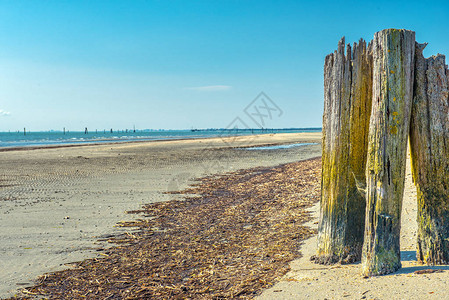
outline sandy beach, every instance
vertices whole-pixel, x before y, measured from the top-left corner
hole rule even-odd
[[[106,240],[130,229],[113,226],[120,221],[129,221],[140,216],[125,214],[125,211],[139,209],[145,204],[176,199],[182,200],[186,195],[164,192],[183,190],[193,183],[193,179],[208,175],[229,173],[241,176],[234,171],[267,166],[268,170],[279,170],[279,165],[284,164],[286,168],[294,162],[320,156],[320,144],[280,150],[263,151],[241,150],[245,146],[320,142],[320,134],[275,134],[230,140],[212,139],[108,145],[2,152],[1,224],[2,254],[1,297],[13,296],[19,288],[32,285],[37,276],[71,267],[70,263],[104,255],[97,250],[112,246],[98,240]],[[408,162],[403,207],[401,240],[402,270],[389,275],[367,278],[360,276],[360,264],[324,266],[312,263],[309,259],[316,252],[316,235],[302,242],[298,253],[301,257],[290,262],[288,273],[273,278],[274,285],[265,281],[260,287],[267,287],[256,299],[402,299],[421,298],[441,299],[446,297],[449,266],[427,266],[418,264],[415,257],[416,241],[416,193],[412,181],[410,167]],[[316,231],[319,215],[319,203],[309,209],[312,219],[304,225]],[[420,274],[414,272],[424,270],[437,270],[437,272]],[[206,188],[212,193],[214,184]]]
[[[0,223],[0,300],[77,299],[245,300],[350,299],[449,299],[449,79],[447,30],[449,1],[420,2],[390,1],[288,1],[93,1],[0,1]]]
[[[272,134],[244,137],[115,144],[49,149],[11,151],[1,152],[0,197],[2,203],[0,210],[1,225],[0,230],[1,252],[0,298],[14,295],[19,288],[30,286],[36,277],[45,273],[68,268],[70,263],[99,255],[97,249],[107,247],[107,243],[99,241],[124,232],[123,228],[113,227],[118,221],[133,219],[133,215],[124,214],[126,211],[139,209],[143,204],[170,200],[182,196],[163,193],[186,188],[194,179],[202,176],[256,167],[270,167],[319,156],[320,144],[270,151],[251,151],[239,149],[247,146],[299,143],[321,143],[321,135],[316,133]]]

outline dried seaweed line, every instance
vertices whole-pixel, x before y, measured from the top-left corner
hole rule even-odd
[[[320,159],[313,159],[272,168],[256,168],[203,179],[181,193],[187,195],[196,194],[200,197],[188,197],[183,201],[173,201],[145,205],[138,213],[152,216],[132,222],[123,222],[128,227],[138,227],[132,233],[113,238],[120,242],[120,247],[113,247],[103,252],[109,256],[80,262],[77,268],[49,274],[36,286],[28,289],[28,291],[53,299],[82,298],[137,299],[141,298],[156,299],[250,299],[274,283],[289,270],[288,262],[300,256],[299,248],[302,241],[316,232],[302,225],[311,218],[304,210],[314,204],[319,198]]]

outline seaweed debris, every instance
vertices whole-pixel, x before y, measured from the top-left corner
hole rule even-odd
[[[148,204],[140,210],[128,213],[143,214],[142,218],[136,221],[118,223],[122,227],[139,228],[109,240],[116,245],[102,252],[100,257],[76,263],[76,268],[43,275],[38,279],[35,286],[22,290],[22,298],[77,299],[242,299],[252,298],[279,280],[289,269],[289,262],[301,256],[299,250],[302,242],[316,232],[302,224],[312,219],[306,209],[319,200],[321,158],[316,158],[269,168],[256,168],[203,178],[186,190],[174,193],[182,194],[186,199]]]

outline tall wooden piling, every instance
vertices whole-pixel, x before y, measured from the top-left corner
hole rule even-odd
[[[317,254],[312,258],[315,262],[326,264],[339,262],[348,263],[359,260],[361,256],[364,229],[365,198],[358,192],[355,178],[364,181],[368,124],[371,107],[371,98],[372,56],[364,41],[360,40],[359,44],[354,43],[353,49],[348,45],[345,52],[345,42],[343,37],[338,44],[338,50],[326,57],[324,68],[324,97],[325,101],[323,119],[321,212],[320,216]]]
[[[368,141],[368,153],[366,169],[366,197],[367,205],[366,210],[365,233],[362,258],[362,274],[367,276],[391,273],[401,268],[400,255],[400,225],[405,172],[407,141],[409,129],[413,89],[415,41],[415,33],[407,30],[386,29],[376,33],[373,42],[373,98]]]
[[[449,74],[444,55],[439,54],[426,59],[422,54],[425,44],[417,44],[415,56],[415,74],[413,108],[410,136],[413,178],[417,189],[418,213],[418,230],[417,257],[419,261],[429,264],[449,264],[449,150],[448,146],[449,140]]]

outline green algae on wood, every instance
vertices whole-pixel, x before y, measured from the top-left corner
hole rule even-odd
[[[392,273],[401,267],[400,256],[400,228],[403,192],[404,187],[407,141],[409,129],[413,88],[415,40],[415,32],[406,30],[387,29],[376,33],[373,42],[373,87],[372,108],[369,128],[366,173],[366,211],[365,234],[362,257],[362,274],[368,276]]]
[[[413,178],[417,189],[418,213],[417,217],[418,225],[417,257],[419,261],[429,264],[449,264],[449,144],[449,74],[444,55],[438,55],[425,59],[422,52],[426,44],[417,44],[415,56],[415,71],[414,96],[412,110],[412,119],[410,131],[410,140]]]
[[[360,40],[359,44],[354,43],[353,49],[348,45],[345,52],[345,43],[343,37],[338,44],[338,50],[326,57],[324,69],[324,99],[322,158],[322,175],[321,212],[319,225],[318,246],[317,254],[312,258],[315,262],[326,264],[341,262],[348,263],[360,260],[363,241],[363,235],[365,207],[365,198],[357,191],[356,179],[364,181],[368,124],[371,107],[372,56],[364,41]]]

